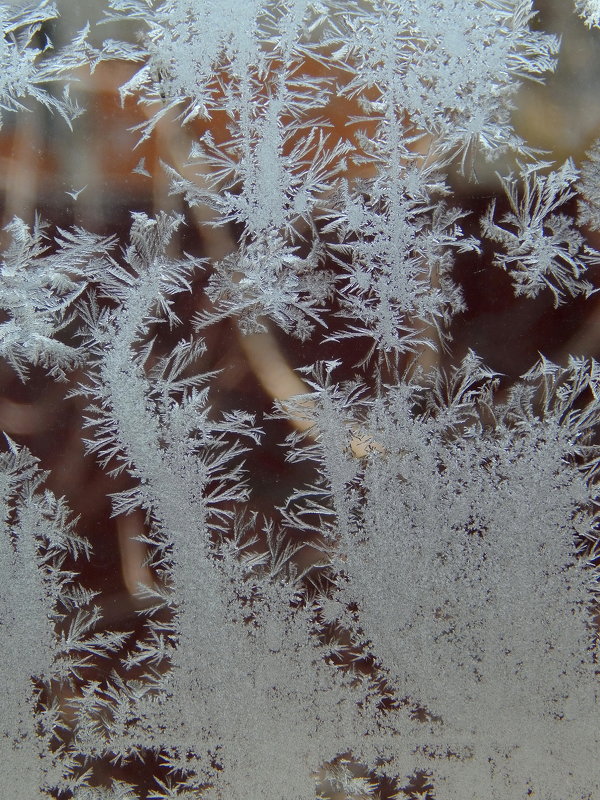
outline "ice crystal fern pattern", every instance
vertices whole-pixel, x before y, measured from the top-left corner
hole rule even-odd
[[[82,56],[92,69],[117,58],[132,68],[120,94],[136,98],[147,119],[137,132],[143,141],[165,125],[178,143],[165,157],[164,173],[189,214],[133,212],[127,243],[74,228],[48,238],[43,223],[11,222],[0,268],[0,355],[22,382],[40,368],[85,406],[86,451],[117,483],[111,499],[114,518],[143,520],[137,534],[151,578],[135,590],[142,622],[117,631],[102,622],[98,590],[86,586],[84,566],[95,554],[66,502],[43,487],[48,477],[26,445],[7,437],[0,463],[0,632],[3,656],[2,787],[18,800],[164,800],[178,798],[226,800],[417,797],[444,800],[590,800],[600,792],[597,659],[593,613],[597,583],[597,500],[600,367],[576,353],[559,366],[544,356],[510,386],[471,349],[457,359],[451,346],[452,321],[467,305],[455,268],[457,256],[479,273],[483,251],[525,299],[547,294],[555,306],[592,294],[600,256],[588,234],[599,227],[599,144],[582,165],[546,163],[511,127],[520,81],[540,81],[555,67],[559,41],[535,28],[529,0],[107,0],[107,17],[137,26],[132,39],[87,43],[87,31],[55,53],[39,40],[40,27],[58,13],[45,1],[13,13],[2,5],[2,109],[19,112],[30,97],[72,120],[76,107],[47,87],[57,81],[68,85]],[[269,416],[261,419],[246,408],[223,407],[204,359],[214,329],[227,321],[272,400]],[[294,477],[285,497],[264,509],[245,463],[287,424],[279,444]],[[453,172],[476,184],[479,166],[492,160],[499,171],[499,199],[488,204],[477,228],[451,187]],[[275,359],[275,331],[302,342],[294,392],[275,389],[255,348]],[[206,241],[204,258],[177,253],[176,234],[195,218]],[[577,2],[572,11],[595,23],[598,4]]]

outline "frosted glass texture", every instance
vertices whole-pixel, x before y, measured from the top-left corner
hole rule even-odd
[[[600,207],[600,3],[588,0],[325,0],[45,0],[0,5],[0,143],[3,225],[0,261],[0,491],[1,793],[17,800],[392,800],[591,800],[600,797],[598,698],[598,475]]]

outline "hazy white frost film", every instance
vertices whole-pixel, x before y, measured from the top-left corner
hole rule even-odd
[[[599,410],[600,144],[598,1],[526,0],[235,0],[46,0],[0,5],[0,149],[3,233],[0,267],[0,524],[1,754],[0,795],[21,800],[591,800],[600,797],[598,443]]]

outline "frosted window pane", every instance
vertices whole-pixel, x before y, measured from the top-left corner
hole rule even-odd
[[[600,394],[597,287],[600,253],[599,3],[514,0],[212,0],[44,0],[0,6],[0,143],[3,229],[0,245],[0,475],[1,790],[17,800],[367,800],[592,800],[600,795],[598,704],[598,425]]]

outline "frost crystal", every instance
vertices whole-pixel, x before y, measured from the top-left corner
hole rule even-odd
[[[511,274],[516,294],[534,298],[544,288],[551,289],[556,306],[564,301],[565,290],[571,297],[581,293],[588,295],[594,290],[592,284],[583,278],[590,264],[600,264],[600,253],[588,245],[583,236],[574,228],[572,218],[556,211],[575,195],[574,183],[578,175],[568,162],[559,171],[543,176],[536,174],[525,179],[522,199],[517,184],[509,179],[502,180],[510,203],[510,212],[502,217],[500,226],[494,221],[495,203],[491,205],[482,222],[483,234],[503,247],[504,253],[495,255],[495,262]]]
[[[41,32],[44,24],[58,17],[56,5],[48,0],[43,0],[36,4],[29,4],[16,11],[5,5],[0,5],[0,23],[2,30],[0,41],[0,108],[11,111],[25,110],[27,98],[33,98],[43,105],[60,113],[68,123],[81,112],[68,95],[68,82],[62,97],[57,97],[53,90],[54,83],[72,80],[72,72],[87,61],[82,50],[87,33],[84,29],[73,43],[56,53],[52,52],[52,44]],[[42,45],[36,45],[36,40],[41,40]]]
[[[600,255],[591,238],[600,227],[600,146],[592,146],[583,165],[550,163],[512,125],[521,82],[542,82],[557,64],[559,39],[538,29],[530,0],[105,0],[103,25],[54,52],[46,35],[58,8],[45,0],[17,10],[0,5],[0,107],[21,114],[31,97],[70,121],[80,110],[56,91],[82,63],[102,73],[111,61],[127,113],[138,108],[136,184],[154,185],[160,168],[164,191],[153,194],[154,210],[128,213],[125,238],[14,220],[7,225],[0,263],[0,358],[20,393],[60,380],[84,431],[81,460],[68,466],[74,473],[94,466],[106,512],[94,548],[54,483],[65,464],[46,472],[37,436],[23,443],[8,427],[0,460],[0,627],[5,695],[0,724],[4,789],[18,800],[369,800],[527,800],[592,800],[600,795],[597,644],[600,364],[581,354],[532,357],[521,375],[498,375],[464,338],[465,316],[495,280],[511,283],[515,296],[566,305],[595,293]],[[597,2],[574,5],[589,26],[598,22]],[[0,396],[0,418],[10,426],[10,410],[30,411]],[[477,181],[492,161],[499,191]],[[169,191],[180,213],[155,208]],[[95,182],[74,183],[91,203]],[[106,591],[123,573],[117,603]]]
[[[600,3],[596,0],[575,0],[575,5],[577,10],[587,26],[589,27],[596,26],[600,26]]]
[[[0,324],[0,354],[24,380],[29,365],[43,364],[55,377],[63,377],[66,370],[81,362],[82,356],[76,348],[57,337],[73,321],[74,305],[88,284],[83,266],[93,258],[100,257],[111,241],[79,229],[73,232],[61,231],[54,240],[55,252],[48,252],[49,246],[41,223],[38,219],[31,231],[20,219],[15,219],[6,228],[11,240],[0,263],[0,307],[8,318]]]

